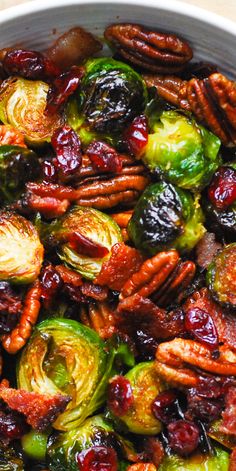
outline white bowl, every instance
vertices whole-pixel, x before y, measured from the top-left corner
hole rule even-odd
[[[222,71],[232,77],[236,77],[236,23],[196,7],[173,0],[42,0],[38,0],[7,9],[1,12],[0,23],[0,40],[1,48],[16,44],[20,44],[25,47],[38,50],[43,50],[52,42],[55,37],[73,26],[80,25],[101,37],[105,26],[113,22],[136,22],[161,31],[167,31],[176,33],[188,40],[193,48],[195,58],[209,61],[219,64]]]

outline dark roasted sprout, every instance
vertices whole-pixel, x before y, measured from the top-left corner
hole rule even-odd
[[[108,25],[104,37],[115,50],[114,58],[101,51],[103,42],[79,26],[63,33],[44,53],[11,47],[1,50],[2,78],[0,88],[0,471],[234,471],[236,451],[236,195],[235,133],[236,95],[235,83],[216,71],[218,67],[203,63],[189,62],[194,52],[183,38],[128,23]]]

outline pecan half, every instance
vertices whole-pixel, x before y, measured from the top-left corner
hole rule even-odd
[[[189,81],[179,79],[175,77],[151,76],[144,76],[147,85],[156,87],[159,95],[171,103],[183,109],[193,113],[198,121],[206,126],[215,134],[216,134],[225,145],[236,145],[236,87],[235,82],[230,80],[220,73],[214,73],[204,79],[200,79],[194,78]]]
[[[173,250],[159,253],[155,256],[145,261],[138,272],[133,274],[130,279],[126,282],[121,291],[120,299],[123,299],[137,293],[143,297],[150,297],[160,306],[165,306],[176,300],[180,301],[183,296],[185,288],[189,285],[193,278],[195,273],[195,265],[192,261],[181,262],[177,251]]]
[[[119,155],[122,163],[122,168],[118,175],[141,175],[147,172],[144,165],[139,161],[139,162],[132,157],[123,153],[122,155]],[[92,165],[91,161],[87,154],[82,155],[82,164],[79,170],[78,174],[78,178],[80,181],[87,177],[91,177],[101,175],[105,172],[98,168],[95,169]]]
[[[104,34],[106,39],[115,47],[120,55],[130,62],[150,71],[162,73],[175,73],[181,71],[186,63],[192,58],[193,54],[189,45],[184,41],[175,35],[167,33],[167,34],[149,30],[139,25],[133,24],[114,24],[107,27]]]
[[[86,306],[81,307],[80,314],[80,321],[86,326],[91,328],[96,331],[101,338],[105,339],[111,337],[116,330],[115,323],[114,311],[108,303],[104,302],[100,302],[98,303],[90,303]]]

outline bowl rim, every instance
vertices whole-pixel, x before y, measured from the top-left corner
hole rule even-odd
[[[236,22],[218,14],[202,8],[195,5],[191,5],[185,2],[180,2],[177,0],[169,0],[164,4],[163,0],[56,0],[41,0],[40,2],[37,0],[32,0],[34,1],[25,2],[21,4],[6,8],[1,11],[0,24],[2,24],[24,16],[28,16],[34,13],[38,13],[49,10],[55,10],[66,7],[77,5],[99,5],[116,4],[119,6],[123,4],[141,6],[153,9],[154,8],[165,11],[168,11],[188,17],[191,19],[195,19],[236,36]]]

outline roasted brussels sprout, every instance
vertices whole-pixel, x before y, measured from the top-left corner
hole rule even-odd
[[[170,456],[166,456],[158,469],[161,471],[228,471],[229,467],[229,454],[224,450],[218,447],[214,447],[215,454],[211,456],[205,454],[203,455],[198,454],[184,459],[179,457],[175,455]]]
[[[114,363],[117,352],[119,356],[119,348],[105,349],[105,345],[96,332],[73,320],[52,318],[42,322],[38,325],[23,352],[19,363],[18,374],[18,387],[28,391],[43,392],[50,394],[59,393],[69,395],[72,399],[65,412],[61,414],[53,425],[58,430],[68,431],[77,427],[90,415],[100,407],[105,400],[107,386],[109,377],[114,374]]]
[[[122,131],[129,122],[143,111],[147,100],[147,93],[145,84],[140,75],[136,72],[128,65],[108,57],[89,60],[85,65],[85,74],[81,83],[80,104],[81,112],[86,118],[92,130],[104,133],[114,133]]]
[[[171,248],[175,248],[181,252],[185,252],[191,250],[203,236],[205,229],[203,225],[204,217],[198,201],[198,196],[193,196],[190,192],[178,188],[171,184],[164,182],[158,182],[147,187],[135,207],[134,212],[128,226],[128,232],[136,247],[152,255],[164,249]]]
[[[164,111],[160,116],[153,128],[153,133],[149,134],[148,138],[148,142],[141,156],[142,159],[151,171],[161,171],[166,179],[182,188],[195,190],[205,187],[209,182],[213,174],[221,162],[219,155],[220,141],[217,136],[196,123],[195,120],[174,111]]]
[[[232,243],[224,247],[222,251],[218,252],[216,256],[212,262],[209,266],[207,272],[207,282],[208,286],[211,291],[214,298],[220,303],[228,307],[236,309],[236,243]]]
[[[21,440],[22,448],[26,456],[34,460],[43,460],[45,459],[47,444],[49,433],[43,432],[39,432],[34,430],[30,430],[30,432],[29,432],[23,436]]]
[[[23,189],[26,182],[35,178],[38,176],[40,168],[37,156],[33,151],[26,148],[12,145],[4,145],[0,147],[0,199],[2,203],[8,203],[18,196]]]
[[[44,112],[46,104],[46,99],[49,86],[48,84],[41,81],[32,81],[17,77],[11,77],[3,82],[0,88],[0,120],[5,124],[10,124],[17,129],[24,135],[27,142],[33,145],[38,145],[49,141],[55,129],[61,126],[63,119],[59,114],[47,115]]]
[[[96,277],[100,271],[103,262],[108,260],[110,256],[110,251],[113,245],[122,241],[122,236],[119,227],[111,217],[95,209],[81,206],[75,206],[63,217],[62,217],[58,224],[52,226],[51,240],[55,243],[61,243],[59,250],[59,257],[67,264],[72,267],[86,278],[92,279]],[[78,243],[75,250],[73,243],[69,242],[71,234],[75,238],[77,233],[78,239]],[[91,244],[90,248],[87,244]]]
[[[3,471],[24,471],[24,464],[22,458],[19,453],[16,452],[13,447],[6,447],[0,440],[0,470]]]
[[[80,427],[66,433],[54,434],[49,438],[47,450],[47,460],[50,471],[78,471],[78,464],[76,458],[79,453],[93,446],[104,446],[111,447],[122,453],[122,440],[120,436],[114,432],[110,422],[103,417],[99,415],[87,419]],[[124,439],[124,446],[127,446]]]
[[[44,249],[41,243],[37,232],[32,223],[21,216],[12,212],[0,212],[0,280],[4,280],[22,284],[31,283],[38,277],[43,260]]]
[[[154,416],[151,409],[152,404],[155,398],[160,392],[166,388],[166,386],[158,376],[153,362],[144,362],[138,364],[128,372],[124,377],[130,381],[134,400],[126,414],[119,418],[120,421],[126,425],[129,431],[137,434],[154,435],[158,434],[161,430],[161,424]]]

